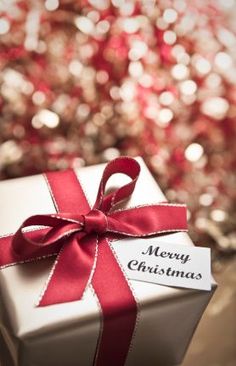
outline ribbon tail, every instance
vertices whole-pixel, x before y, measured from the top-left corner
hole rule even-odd
[[[129,284],[116,259],[110,247],[107,239],[103,238],[99,243],[99,252],[96,270],[92,280],[92,284],[101,305],[103,317],[102,333],[98,345],[97,353],[95,359],[94,365],[99,366],[109,365],[116,366],[124,365],[130,346],[136,322],[137,310],[137,304]]]
[[[80,300],[82,297],[86,288],[91,280],[97,256],[96,254],[97,248],[97,241],[96,236],[92,235],[81,238],[72,237],[68,243],[68,240],[59,253],[51,271],[39,301],[38,306],[44,306]]]

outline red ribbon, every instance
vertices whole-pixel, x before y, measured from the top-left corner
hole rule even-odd
[[[120,366],[124,365],[135,325],[137,309],[136,303],[130,287],[111,250],[108,239],[120,237],[145,237],[169,232],[186,231],[186,208],[182,205],[174,205],[163,203],[119,210],[114,209],[117,204],[131,196],[140,172],[140,167],[136,160],[127,157],[123,157],[114,160],[106,166],[100,184],[96,201],[91,210],[80,185],[73,171],[69,171],[57,173],[48,173],[46,177],[55,203],[59,208],[59,213],[51,215],[36,215],[26,219],[13,237],[0,238],[0,249],[2,254],[0,260],[0,268],[54,254],[57,256],[46,287],[39,301],[39,307],[53,304],[79,300],[89,284],[92,284],[101,305],[103,314],[103,328],[96,360],[96,365],[106,366],[111,365]],[[131,178],[130,182],[111,193],[105,195],[106,184],[109,178],[115,173],[122,173],[127,175]],[[45,227],[34,231],[25,231],[32,226],[42,226]],[[114,360],[114,350],[116,355]]]

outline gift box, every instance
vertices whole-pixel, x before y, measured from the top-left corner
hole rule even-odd
[[[15,262],[9,261],[5,265],[1,264],[0,277],[0,355],[4,366],[7,358],[7,366],[67,366],[116,365],[137,366],[150,365],[172,366],[180,363],[197,325],[216,287],[213,279],[210,291],[205,291],[172,287],[127,279],[125,272],[118,286],[114,277],[114,259],[119,267],[119,245],[122,245],[123,238],[120,234],[110,237],[108,232],[110,250],[108,254],[103,254],[103,243],[97,245],[92,265],[92,270],[81,299],[70,301],[70,294],[73,284],[70,280],[66,281],[67,272],[73,272],[73,257],[68,263],[56,294],[58,301],[50,303],[45,285],[53,287],[52,274],[55,282],[55,274],[52,270],[55,266],[55,259],[60,251],[56,245],[44,255],[31,258],[31,253],[27,253],[22,261],[22,253]],[[81,194],[91,208],[96,200],[97,191],[101,180],[105,164],[93,166],[71,171],[65,180],[61,172],[53,173],[53,178],[51,182],[42,175],[14,179],[0,182],[0,234],[3,246],[13,242],[13,235],[29,216],[51,214],[57,218],[58,206],[55,199],[55,191],[74,211],[79,213]],[[111,163],[111,176],[107,185],[107,191],[112,192],[119,187],[126,185],[126,192],[132,193],[129,199],[125,201],[122,189],[115,196],[111,194],[103,205],[114,203],[119,206],[118,213],[125,209],[157,204],[166,200],[163,194],[141,158],[136,158],[142,169],[138,179],[130,174],[136,186],[131,189],[130,180],[120,168],[117,174]],[[173,228],[157,236],[160,243],[172,243],[176,246],[181,245],[194,246],[186,231]],[[104,286],[105,296],[112,298],[114,310],[99,298],[96,286]],[[75,177],[78,181],[78,201],[71,193],[70,180]],[[43,229],[41,220],[33,222],[33,235]],[[96,284],[96,272],[98,266],[104,267],[100,284]],[[99,217],[100,223],[96,230],[102,235],[101,228],[105,221],[103,216]],[[109,264],[99,262],[103,255],[107,256],[106,261],[112,260]],[[91,223],[91,215],[84,219],[88,228]],[[21,235],[15,243],[20,245],[25,239]],[[86,232],[89,241],[93,234],[91,228]],[[70,234],[74,229],[73,222],[69,222]],[[60,181],[59,188],[54,187],[54,180]],[[68,229],[64,242],[69,238]],[[45,296],[49,303],[42,303]],[[95,286],[91,280],[95,276]],[[68,297],[63,303],[63,295]],[[132,293],[131,298],[127,291]]]

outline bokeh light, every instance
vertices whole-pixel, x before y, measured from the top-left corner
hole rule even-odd
[[[229,253],[235,250],[236,232],[235,176],[236,156],[235,144],[236,120],[236,28],[234,19],[235,1],[208,0],[204,1],[190,0],[157,1],[91,0],[76,1],[70,0],[42,0],[36,1],[0,1],[0,179],[29,175],[49,170],[62,169],[100,163],[121,155],[142,156],[145,160],[168,199],[187,203],[190,228],[194,228],[191,234],[196,244],[206,243],[214,248],[216,252]]]

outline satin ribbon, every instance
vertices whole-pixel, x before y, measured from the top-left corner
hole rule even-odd
[[[186,231],[186,209],[184,205],[180,205],[165,203],[146,205],[125,209],[115,209],[117,204],[129,198],[133,192],[140,172],[140,166],[136,160],[126,157],[121,157],[110,162],[106,167],[103,174],[94,206],[90,209],[80,185],[72,171],[61,173],[48,173],[47,178],[52,195],[56,194],[56,199],[64,209],[68,207],[70,211],[49,215],[35,215],[25,220],[10,241],[10,237],[0,238],[0,245],[6,243],[0,259],[0,268],[10,265],[47,256],[51,254],[57,254],[56,259],[45,288],[40,298],[39,306],[44,306],[78,300],[82,297],[88,285],[92,284],[97,294],[102,307],[103,315],[103,330],[96,359],[96,365],[107,366],[111,364],[119,366],[123,365],[125,361],[134,329],[137,309],[135,300],[125,277],[110,248],[108,239],[127,237],[145,237],[169,232]],[[110,177],[117,173],[123,173],[131,178],[130,182],[110,193],[105,195],[106,185]],[[111,339],[115,331],[121,337],[119,355],[115,362],[111,351],[118,346]],[[34,231],[28,231],[33,226],[43,227]],[[67,183],[64,178],[60,186],[60,176],[68,178]],[[121,319],[127,323],[122,326],[120,323]],[[71,197],[77,198],[74,202]]]

